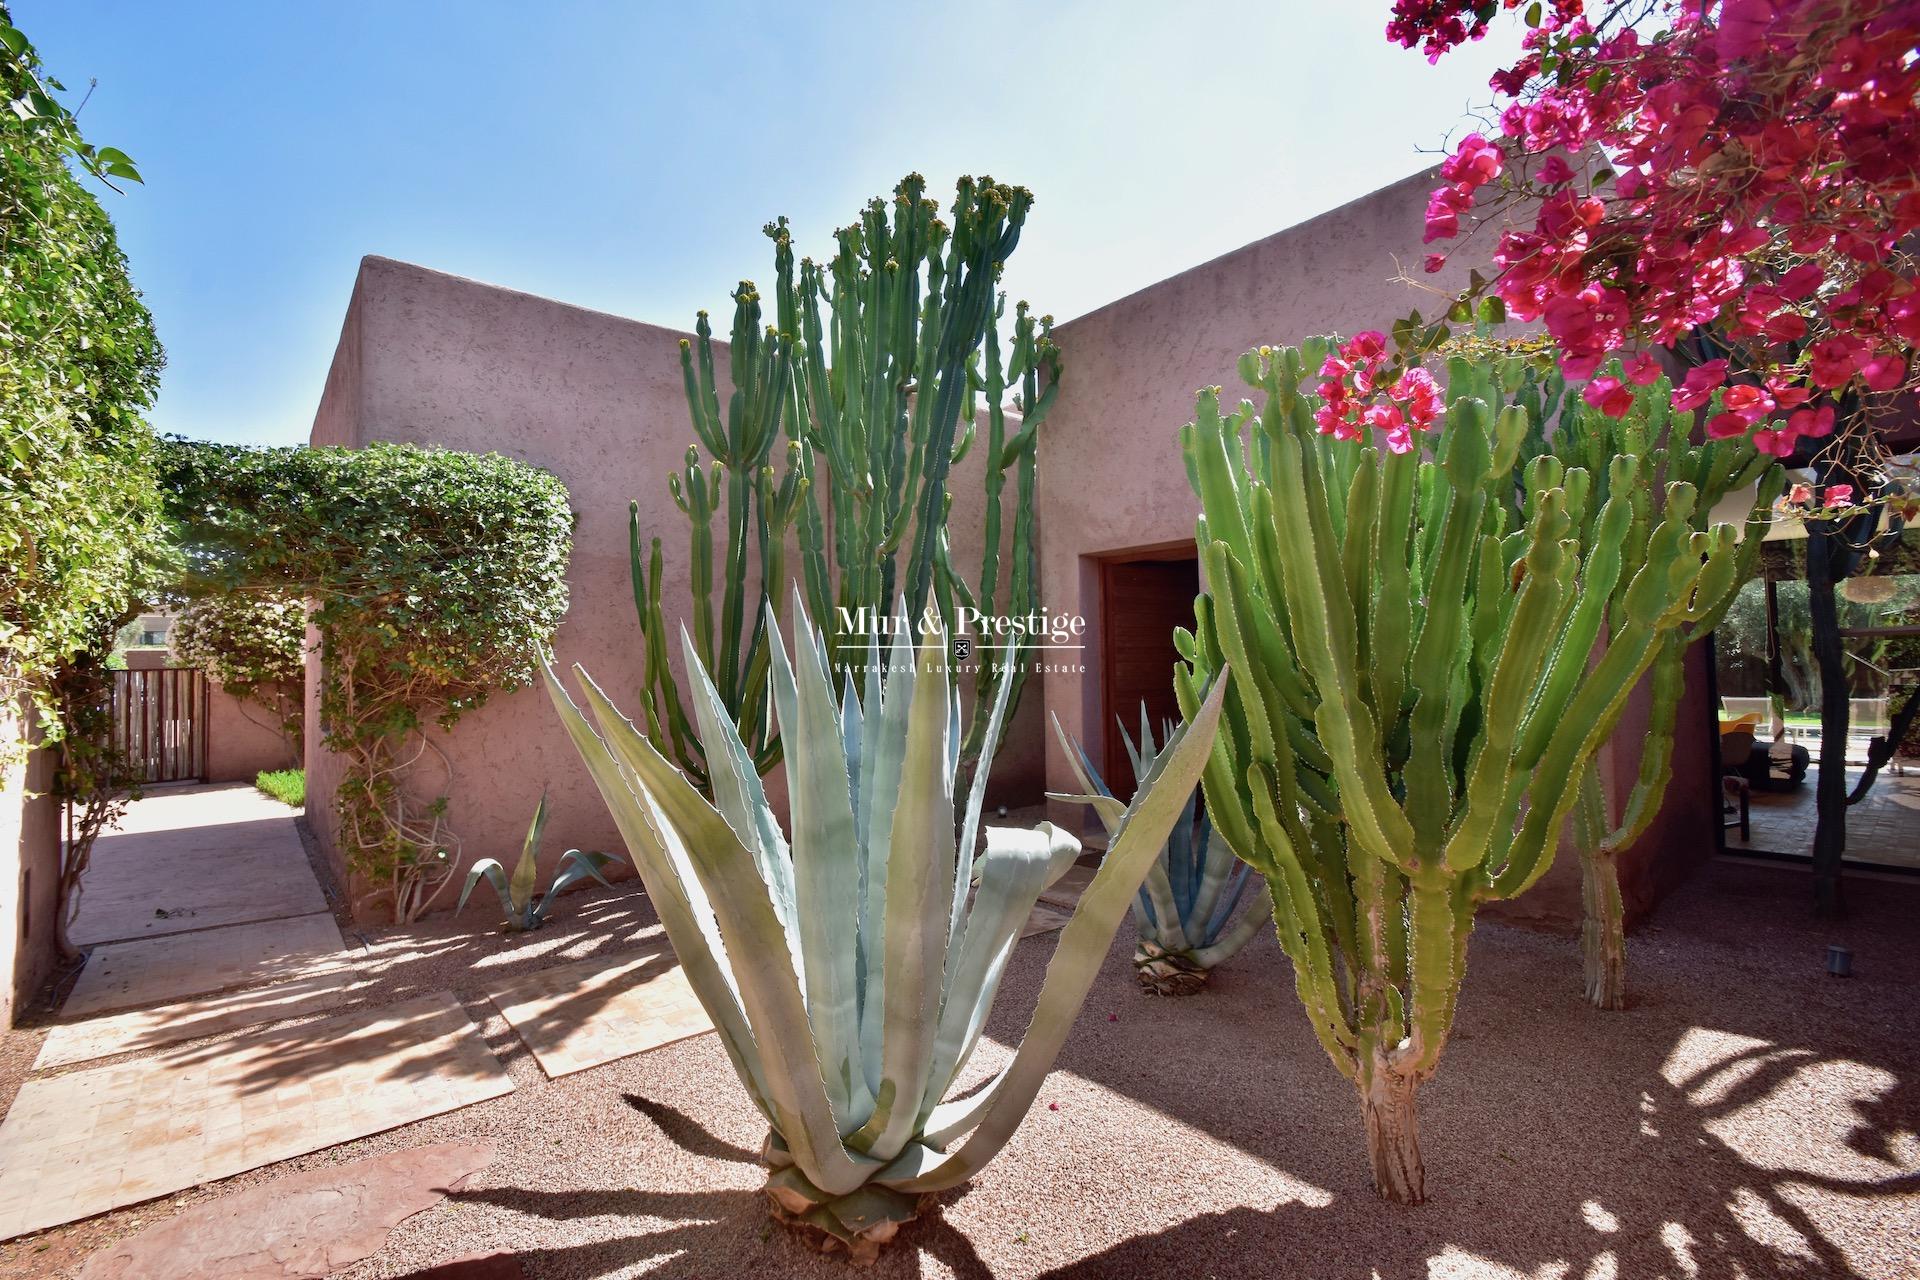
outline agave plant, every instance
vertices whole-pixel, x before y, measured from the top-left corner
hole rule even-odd
[[[916,655],[911,639],[897,635],[884,671],[873,644],[860,683],[836,703],[824,641],[795,600],[796,637],[791,661],[769,616],[771,698],[783,742],[790,798],[790,837],[777,822],[741,737],[692,642],[682,635],[689,681],[713,787],[712,802],[577,668],[591,725],[549,669],[552,697],[626,839],[666,932],[749,1095],[771,1126],[764,1150],[773,1217],[799,1227],[813,1245],[868,1260],[938,1192],[968,1180],[1008,1141],[1046,1077],[1130,901],[1196,784],[1209,753],[1222,699],[1217,688],[1147,768],[1138,796],[1119,819],[1112,849],[1060,935],[1029,1029],[1010,1062],[984,1087],[948,1102],[976,1045],[1018,935],[1041,891],[1079,855],[1078,841],[1048,822],[1029,829],[987,827],[978,853],[987,766],[1004,721],[1012,682],[1001,680],[963,813],[955,814],[962,725],[942,628],[931,622]]]
[[[1215,841],[1198,789],[1190,795],[1162,851],[1135,897],[1133,911],[1139,937],[1134,958],[1137,981],[1149,994],[1169,996],[1191,995],[1203,988],[1213,969],[1237,953],[1268,922],[1272,900],[1262,892],[1255,904],[1231,929],[1227,927],[1253,875],[1251,867],[1237,858],[1224,840]],[[1053,726],[1083,792],[1076,795],[1051,794],[1051,798],[1089,804],[1111,833],[1125,811],[1079,744],[1067,735],[1056,718]],[[1137,783],[1145,778],[1156,753],[1151,723],[1143,703],[1138,743],[1121,723],[1119,727]],[[1172,725],[1163,725],[1162,739],[1171,739]]]
[[[548,801],[544,790],[523,845],[522,854],[510,880],[498,859],[479,859],[471,868],[455,912],[462,910],[476,885],[484,878],[495,888],[505,914],[504,926],[510,931],[530,931],[541,926],[561,892],[589,876],[603,884],[608,884],[601,870],[622,860],[604,853],[569,850],[562,857],[556,876],[545,894],[534,898],[534,888],[537,878],[537,851],[548,814]]]

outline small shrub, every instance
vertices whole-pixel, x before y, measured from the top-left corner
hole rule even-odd
[[[305,778],[303,769],[288,769],[273,771],[263,771],[257,775],[256,786],[263,793],[292,807],[300,808],[305,806]]]

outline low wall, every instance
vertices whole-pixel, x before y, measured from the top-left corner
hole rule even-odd
[[[0,884],[6,887],[4,919],[0,919],[0,1028],[10,1027],[52,970],[57,960],[56,927],[57,893],[61,851],[61,805],[47,794],[53,780],[54,758],[50,751],[29,750],[0,773]],[[19,706],[0,707],[0,757],[12,759],[31,736],[30,720]]]
[[[301,748],[281,734],[273,724],[274,714],[256,702],[241,699],[216,682],[208,680],[207,770],[209,782],[253,781],[260,772],[300,767]]]

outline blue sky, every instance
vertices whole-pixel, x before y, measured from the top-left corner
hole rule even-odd
[[[792,217],[802,253],[829,249],[832,229],[912,169],[947,197],[959,172],[983,172],[1033,188],[1037,200],[1006,286],[1063,320],[1405,176],[1489,97],[1484,82],[1515,35],[1506,30],[1433,66],[1382,38],[1389,0],[1267,0],[1263,3],[706,3],[342,1],[315,5],[262,0],[12,0],[13,17],[74,95],[100,81],[81,119],[91,141],[129,151],[147,182],[106,200],[169,354],[155,425],[194,437],[284,444],[306,439],[359,257],[373,252],[652,322],[685,328],[701,305],[723,313],[732,283],[771,269],[761,225],[778,212]]]

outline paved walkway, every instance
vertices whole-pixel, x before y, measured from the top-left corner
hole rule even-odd
[[[166,790],[134,803],[122,828],[97,843],[72,935],[91,952],[28,1079],[0,1125],[0,1239],[211,1181],[512,1091],[511,1083],[458,1003],[446,992],[381,1007],[334,1012],[354,1000],[360,979],[308,862],[290,809],[243,784]],[[262,1025],[320,1013],[333,1016],[277,1029]],[[233,1038],[208,1042],[204,1037],[237,1030]]]

